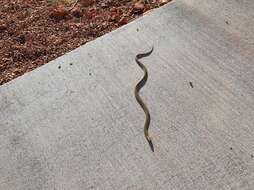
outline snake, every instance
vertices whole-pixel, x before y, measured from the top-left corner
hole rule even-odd
[[[151,119],[150,113],[148,108],[147,106],[142,99],[139,94],[139,91],[143,88],[147,81],[148,77],[148,71],[144,64],[140,62],[140,58],[141,59],[148,56],[152,53],[154,48],[152,46],[151,50],[145,53],[141,53],[136,55],[135,60],[139,67],[143,70],[144,74],[143,77],[137,84],[134,91],[135,97],[137,101],[143,110],[145,114],[144,132],[144,135],[152,151],[153,152],[154,152],[154,148],[151,137],[150,138],[149,132],[148,132]]]

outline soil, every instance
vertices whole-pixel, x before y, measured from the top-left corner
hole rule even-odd
[[[0,85],[5,83],[54,59],[76,48],[125,24],[142,15],[149,10],[160,7],[171,0],[148,0],[144,1],[130,0],[80,0],[76,3],[70,0],[0,0]]]

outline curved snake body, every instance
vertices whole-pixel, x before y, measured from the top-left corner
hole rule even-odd
[[[139,92],[144,85],[146,84],[148,77],[148,72],[146,68],[139,60],[140,59],[149,56],[153,51],[153,46],[152,48],[149,52],[138,54],[136,56],[135,60],[136,62],[142,70],[143,70],[144,74],[143,78],[139,81],[135,88],[135,97],[137,101],[143,110],[145,114],[146,118],[145,117],[144,132],[145,138],[146,138],[152,151],[154,151],[154,149],[152,141],[150,136],[149,135],[148,131],[150,123],[151,118],[150,115],[148,108],[144,102],[143,101],[139,94]]]

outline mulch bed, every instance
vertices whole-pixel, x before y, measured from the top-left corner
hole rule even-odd
[[[81,45],[115,29],[123,25],[140,16],[150,9],[156,8],[166,3],[171,0],[149,0],[144,1],[124,0],[80,0],[73,9],[74,2],[71,4],[65,3],[69,0],[54,2],[57,0],[0,0],[0,85],[5,83],[48,62]]]

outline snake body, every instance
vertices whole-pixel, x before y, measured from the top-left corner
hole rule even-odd
[[[148,77],[148,72],[146,68],[139,60],[142,58],[149,56],[153,51],[153,46],[152,48],[149,52],[138,54],[136,56],[135,60],[136,62],[142,70],[143,70],[144,74],[143,78],[138,82],[135,88],[135,97],[137,101],[143,110],[145,114],[146,118],[145,119],[144,129],[144,133],[146,140],[147,140],[152,151],[154,151],[154,149],[152,141],[150,136],[149,135],[148,131],[150,123],[151,118],[150,115],[148,108],[144,102],[143,101],[139,94],[139,92],[144,85],[146,84]]]

